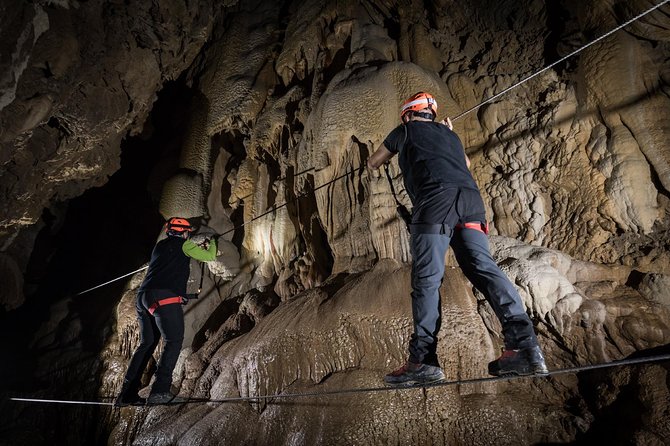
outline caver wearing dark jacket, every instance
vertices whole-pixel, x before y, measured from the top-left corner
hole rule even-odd
[[[172,374],[180,353],[184,335],[184,320],[182,307],[187,301],[186,289],[190,271],[190,257],[202,261],[213,261],[216,257],[217,250],[215,238],[208,241],[206,247],[202,247],[187,238],[193,227],[185,218],[174,217],[169,219],[165,226],[167,237],[157,243],[153,251],[146,275],[139,289],[136,301],[136,306],[141,338],[140,344],[131,358],[121,391],[115,402],[116,406],[143,404],[144,400],[138,395],[142,375],[161,337],[164,341],[164,348],[155,373],[155,379],[146,403],[151,404],[161,404],[175,401],[175,395],[171,392]]]

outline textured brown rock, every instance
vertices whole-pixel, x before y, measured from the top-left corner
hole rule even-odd
[[[4,240],[23,226],[33,224],[50,201],[68,199],[93,186],[103,184],[108,176],[118,169],[119,142],[126,134],[140,131],[163,80],[174,78],[189,65],[207,34],[209,14],[193,5],[185,7],[175,2],[166,2],[154,9],[137,4],[131,10],[114,3],[104,5],[89,3],[70,7],[68,2],[49,4],[22,4],[22,8],[3,7],[3,11],[14,11],[3,15],[3,29],[7,29],[7,38],[3,40],[3,54],[12,55],[10,60],[3,59],[3,86],[0,112],[3,173],[0,180],[4,197],[13,196],[13,201],[3,199],[1,226]],[[33,186],[45,180],[52,188],[38,190]]]
[[[167,444],[174,442],[248,441],[268,444],[282,438],[281,443],[296,438],[307,444],[405,444],[422,437],[430,443],[455,442],[487,444],[532,444],[544,441],[567,441],[584,428],[583,421],[593,416],[582,400],[578,414],[565,410],[581,399],[573,376],[551,380],[531,380],[418,390],[264,400],[257,404],[244,403],[183,407],[178,413],[153,408],[172,422],[157,424],[150,419],[132,417],[138,443]],[[407,340],[412,330],[408,297],[409,269],[387,259],[330,295],[316,290],[302,295],[265,316],[251,332],[232,341],[221,343],[221,334],[210,337],[199,353],[187,359],[188,378],[181,387],[183,393],[199,397],[218,399],[290,393],[323,392],[379,386],[381,375],[404,360]],[[477,302],[459,271],[453,270],[445,275],[443,321],[439,354],[449,380],[482,377],[488,361],[495,357],[498,344],[490,339],[489,329],[477,313]],[[577,308],[566,308],[559,299],[549,311],[567,323],[558,334],[539,330],[552,368],[610,360],[617,353],[616,349],[603,356],[594,346],[608,343],[605,333],[627,323],[641,307],[629,301],[626,311],[620,305],[593,300],[610,314],[594,321],[593,305],[582,304]],[[663,316],[640,331],[641,325],[633,336],[616,340],[616,348],[632,351],[669,343],[670,329],[662,320],[669,316],[666,309]],[[643,398],[652,431],[662,429],[668,417]],[[654,399],[667,406],[663,384]],[[263,427],[253,434],[246,428],[250,422]],[[565,351],[552,348],[558,335]],[[579,270],[600,267],[581,262]],[[525,247],[535,258],[539,248]],[[652,367],[654,374],[662,373],[663,367]],[[546,252],[545,256],[562,257],[559,253]],[[635,382],[651,379],[631,377]],[[570,280],[556,272],[567,284]],[[550,258],[538,263],[553,263]],[[607,407],[612,402],[597,402]],[[661,336],[654,340],[653,330]]]

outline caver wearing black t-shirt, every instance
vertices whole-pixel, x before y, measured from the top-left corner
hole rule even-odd
[[[441,319],[441,300],[439,289],[444,275],[446,251],[451,247],[463,272],[471,283],[487,298],[503,327],[505,350],[500,358],[489,363],[489,373],[494,375],[519,374],[547,374],[547,369],[531,321],[526,312],[518,292],[490,255],[487,235],[485,209],[478,187],[468,169],[469,163],[459,139],[452,130],[450,120],[434,123],[437,112],[437,103],[431,94],[420,92],[407,100],[401,108],[402,125],[394,129],[368,160],[368,167],[376,169],[397,154],[405,185],[413,204],[412,221],[409,225],[412,260],[412,310],[414,330],[410,340],[408,360],[403,366],[385,376],[385,383],[392,385],[423,384],[442,380],[445,376],[439,364],[436,352]]]
[[[384,140],[384,145],[391,153],[400,155],[398,161],[402,172],[405,186],[413,205],[412,222],[433,224],[446,223],[452,230],[458,224],[470,222],[486,222],[485,208],[477,186],[467,166],[466,156],[461,142],[457,135],[444,124],[421,121],[411,121],[395,128]]]

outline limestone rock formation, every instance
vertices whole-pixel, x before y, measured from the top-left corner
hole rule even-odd
[[[163,83],[176,78],[188,68],[209,36],[213,9],[209,4],[163,2],[155,7],[144,3],[128,8],[116,1],[107,4],[63,1],[16,5],[6,1],[1,7],[2,48],[0,106],[0,161],[3,167],[0,176],[1,205],[0,228],[0,245],[24,271],[32,245],[40,227],[43,209],[77,196],[89,188],[102,185],[119,168],[120,142],[124,137],[141,132],[157,93]],[[27,244],[28,250],[16,249]],[[6,274],[4,267],[0,274],[4,278]]]
[[[64,432],[55,443],[162,444],[458,444],[617,443],[663,445],[670,437],[668,362],[551,377],[418,389],[321,395],[332,391],[380,387],[382,375],[403,362],[411,330],[409,234],[396,213],[396,200],[410,205],[396,160],[388,164],[389,174],[363,168],[366,160],[398,123],[398,105],[413,92],[427,89],[437,97],[440,119],[450,116],[472,162],[471,170],[482,191],[492,229],[491,246],[496,259],[520,291],[552,370],[666,352],[670,343],[670,127],[670,7],[666,5],[495,100],[482,102],[655,4],[650,0],[585,3],[573,0],[362,1],[89,2],[66,0],[0,5],[0,307],[16,337],[34,359],[20,363],[27,381],[22,393],[77,399],[110,398],[118,392],[127,362],[139,340],[134,313],[135,293],[143,277],[141,271],[90,300],[74,295],[60,296],[45,283],[58,273],[54,236],[81,232],[71,216],[78,196],[113,186],[112,174],[124,172],[142,150],[159,157],[140,172],[145,190],[134,190],[156,214],[193,218],[204,233],[218,235],[218,256],[202,271],[194,264],[190,287],[203,283],[200,298],[185,307],[186,337],[173,382],[181,394],[215,402],[163,407],[62,411],[33,406],[23,412],[3,399],[7,437],[15,444],[39,444],[45,432]],[[450,256],[442,287],[443,317],[439,355],[449,381],[482,377],[501,346],[499,323],[483,298],[465,279]],[[137,219],[114,208],[111,202],[82,204],[82,208],[104,207],[111,221],[97,222],[96,254],[111,257],[91,280],[131,271],[123,263],[145,262],[160,226],[156,224],[132,253],[122,241]],[[309,393],[300,399],[263,396]],[[236,396],[258,400],[216,403]]]

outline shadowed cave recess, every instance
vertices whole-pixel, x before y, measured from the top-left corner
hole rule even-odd
[[[184,307],[186,332],[172,387],[181,395],[205,400],[381,387],[383,375],[403,363],[412,329],[409,234],[396,213],[396,200],[410,205],[395,158],[389,165],[390,177],[360,168],[398,122],[399,105],[415,91],[431,91],[438,100],[438,119],[463,112],[662,1],[641,0],[604,2],[554,1],[348,1],[101,2],[67,1],[0,3],[0,223],[1,445],[389,444],[613,444],[664,445],[670,443],[670,362],[664,361],[535,378],[408,390],[149,407],[32,403],[10,400],[15,397],[111,403],[119,391],[130,356],[140,341],[133,304],[144,270],[83,294],[78,293],[145,266],[167,216],[183,216],[220,234],[218,256],[205,267],[200,298]],[[670,354],[670,7],[666,4],[562,63],[454,122],[487,207],[492,254],[522,295],[551,370]],[[442,325],[438,355],[448,380],[482,378],[502,347],[500,325],[485,298],[464,277],[450,253],[442,286]],[[197,287],[202,271],[193,263],[189,288]],[[155,360],[144,375],[142,395],[148,392]]]

